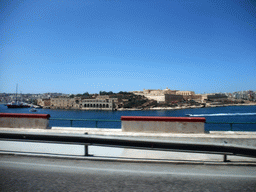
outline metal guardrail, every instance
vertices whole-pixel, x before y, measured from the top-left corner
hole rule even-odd
[[[0,139],[10,141],[40,142],[45,143],[55,143],[83,145],[85,146],[85,156],[89,155],[88,154],[88,145],[104,146],[113,147],[125,148],[142,149],[149,150],[172,151],[181,152],[198,153],[217,154],[224,155],[223,162],[227,161],[227,155],[231,155],[251,157],[256,158],[256,149],[252,148],[247,148],[234,146],[220,145],[213,145],[194,143],[189,143],[167,142],[155,141],[145,140],[127,139],[123,139],[108,137],[96,137],[87,135],[79,136],[60,135],[40,134],[34,134],[12,133],[0,132]]]
[[[70,121],[70,127],[73,127],[73,121],[94,121],[95,123],[95,128],[98,128],[98,122],[121,122],[121,120],[117,120],[101,119],[73,119],[57,118],[51,118],[48,120],[64,121]],[[204,122],[207,124],[229,124],[230,126],[230,130],[233,131],[233,125],[236,124],[256,124],[256,122]]]
[[[229,124],[230,126],[230,130],[233,131],[233,124],[256,124],[256,122],[204,122],[207,124]]]
[[[73,127],[73,121],[94,121],[95,123],[95,128],[98,128],[98,122],[121,122],[121,120],[117,120],[101,119],[72,119],[56,118],[50,118],[49,120],[64,121],[70,121],[70,126]]]

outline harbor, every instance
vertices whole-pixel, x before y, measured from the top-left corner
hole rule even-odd
[[[255,131],[256,129],[255,124],[248,124],[251,122],[256,122],[256,106],[231,106],[211,108],[180,109],[178,110],[146,110],[106,111],[88,111],[78,110],[44,109],[39,109],[35,112],[30,112],[29,109],[23,108],[25,109],[8,109],[5,105],[1,104],[0,107],[0,113],[23,113],[44,114],[48,114],[51,116],[50,121],[50,127],[62,127],[93,128],[102,128],[121,129],[121,116],[140,116],[173,117],[186,117],[189,115],[197,117],[206,117],[205,131],[231,131],[231,125],[228,123],[242,123],[240,124],[232,124],[232,131]],[[99,120],[97,123],[92,120]],[[80,120],[84,119],[84,121],[75,121]],[[206,123],[208,122],[214,122],[212,123]],[[74,121],[70,121],[73,119]]]
[[[49,117],[53,114],[27,113],[1,113],[1,130],[2,134],[10,133],[15,134],[21,134],[28,135],[21,138],[27,138],[31,134],[36,136],[45,135],[68,136],[91,137],[106,140],[108,139],[132,141],[132,140],[144,142],[169,142],[178,144],[195,146],[196,145],[204,146],[215,146],[233,148],[256,149],[256,141],[255,122],[241,123],[242,126],[247,125],[252,125],[253,131],[247,131],[243,128],[230,130],[206,130],[207,121],[206,120],[207,117],[218,117],[223,119],[229,116],[237,118],[240,116],[256,118],[254,113],[242,113],[241,108],[239,113],[212,113],[205,113],[201,115],[202,111],[198,111],[197,116],[206,116],[204,117],[184,117],[188,111],[184,111],[183,117],[178,117],[158,116],[154,116],[147,114],[140,116],[133,114],[129,116],[121,116],[120,120],[96,119],[71,119],[63,118],[61,119]],[[179,148],[179,152],[170,150],[169,152],[159,151],[140,149],[130,149],[114,146],[100,146],[89,143],[86,153],[94,156],[127,159],[133,158],[140,159],[154,159],[186,161],[198,161],[223,162],[223,154],[212,154],[208,152],[205,154],[200,154],[200,151],[191,153],[190,151],[182,152]],[[8,151],[8,145],[14,147],[11,151],[18,151],[22,152],[31,151],[35,153],[47,153],[51,154],[52,147],[57,154],[62,155],[67,153],[72,156],[83,153],[84,149],[78,146],[74,147],[79,151],[74,150],[70,153],[64,150],[66,145],[46,144],[29,144],[22,141],[22,149],[16,143],[20,141],[15,141],[9,145],[3,144],[1,150]],[[245,157],[241,157],[229,152],[224,154],[224,162],[230,161],[235,162],[254,162],[255,158]],[[56,121],[61,122],[65,122],[72,121],[74,126],[70,127],[67,123],[64,127],[58,126],[50,126],[49,122]],[[115,126],[114,128],[98,127],[97,122],[110,124],[113,123],[120,123],[122,127]],[[96,122],[96,127],[89,127],[84,125],[84,121]],[[12,118],[11,122],[4,123],[8,117]],[[34,120],[30,117],[43,118],[42,120]],[[77,128],[76,121],[82,124]],[[70,114],[77,111],[66,111]],[[119,112],[113,112],[112,115]],[[202,126],[197,123],[203,123]],[[219,122],[219,126],[223,124]],[[168,130],[164,127],[169,127]],[[170,125],[167,126],[168,121]]]

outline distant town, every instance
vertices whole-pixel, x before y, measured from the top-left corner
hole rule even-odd
[[[27,94],[5,93],[0,93],[0,103],[5,104],[17,101],[27,103],[33,106],[52,109],[68,109],[91,110],[147,110],[170,109],[192,108],[224,106],[233,105],[256,105],[256,91],[241,91],[230,93],[196,94],[192,91],[187,91],[171,90],[167,88],[162,90],[158,89],[145,89],[142,91],[137,91],[125,92],[121,91],[117,93],[101,91],[97,94],[90,94],[87,92],[80,94],[45,93],[43,94]]]

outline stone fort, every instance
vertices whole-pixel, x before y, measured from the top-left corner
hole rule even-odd
[[[141,95],[147,97],[148,99],[152,99],[157,101],[158,103],[163,102],[180,101],[184,99],[186,100],[191,99],[197,99],[198,95],[194,94],[196,93],[192,91],[187,91],[171,90],[167,88],[163,90],[158,89],[158,90],[149,89],[145,89],[142,91],[135,91],[131,92],[134,93],[136,95]]]

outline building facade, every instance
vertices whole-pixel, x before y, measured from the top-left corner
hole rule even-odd
[[[193,91],[178,91],[177,90],[176,95],[180,95],[187,96],[195,95],[195,92]]]
[[[37,99],[37,105],[38,105],[44,108],[49,108],[51,104],[51,100],[49,99]]]
[[[154,100],[155,100],[159,103],[163,102],[167,103],[172,102],[179,102],[183,100],[188,100],[194,98],[200,99],[199,98],[199,96],[195,96],[195,93],[192,91],[185,91],[171,90],[167,88],[163,90],[149,90],[151,89],[140,91],[134,91],[133,93],[136,95],[142,95],[149,99]]]
[[[65,97],[51,98],[50,101],[50,108],[55,109],[73,109],[92,110],[113,110],[115,107],[115,103],[117,99],[118,98],[113,98],[105,97],[97,96],[99,97],[88,99],[82,99],[79,97],[71,98]]]
[[[57,98],[51,98],[50,104],[50,108],[55,109],[70,109],[77,108],[77,106],[75,106],[75,98],[59,97]],[[78,107],[79,109],[79,104]]]
[[[84,99],[81,101],[82,107],[82,109],[87,110],[113,110],[115,106],[114,104],[114,100],[110,99],[101,99],[95,98],[97,99]]]

